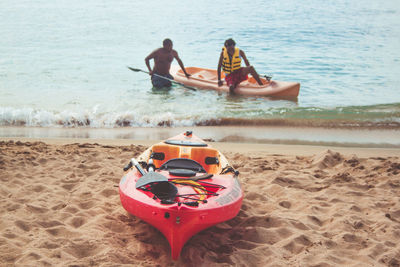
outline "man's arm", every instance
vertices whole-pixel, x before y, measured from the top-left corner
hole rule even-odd
[[[218,86],[220,86],[224,83],[221,80],[221,72],[223,57],[223,52],[221,52],[219,60],[217,69],[218,81]]]
[[[158,50],[155,50],[146,57],[145,60],[146,65],[149,71],[149,74],[152,75],[152,70],[150,66],[150,60],[155,58],[157,51]]]
[[[174,53],[174,57],[177,61],[182,70],[187,78],[189,78],[190,75],[186,72],[185,68],[182,61],[179,57],[177,52],[175,50]]]
[[[239,52],[241,57],[242,57],[247,67],[251,65],[250,64],[244,52],[245,51],[240,50]]]

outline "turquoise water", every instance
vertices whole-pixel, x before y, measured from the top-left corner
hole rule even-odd
[[[0,5],[0,106],[0,126],[92,127],[97,128],[211,125],[259,124],[264,125],[308,125],[338,127],[347,126],[400,127],[400,1],[296,1],[292,0],[274,1],[238,1],[219,6],[213,1],[131,1],[91,0],[85,1],[1,0]],[[257,97],[242,97],[201,90],[193,92],[176,85],[171,90],[154,90],[147,74],[129,72],[127,65],[146,70],[144,58],[167,37],[171,38],[185,65],[216,68],[220,49],[225,39],[232,37],[260,73],[272,74],[275,80],[301,82],[300,94],[297,101],[279,100]]]

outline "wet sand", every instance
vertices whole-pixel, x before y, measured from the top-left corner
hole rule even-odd
[[[35,127],[6,127],[2,126],[0,129],[0,138],[22,138],[27,137],[31,138],[72,139],[76,138],[97,139],[122,139],[139,141],[144,140],[163,140],[191,129],[197,135],[203,138],[217,142],[265,144],[314,145],[349,147],[400,148],[400,131],[399,127],[387,128],[349,127],[295,127],[273,126],[206,126],[184,127],[159,127],[153,128],[149,127],[97,128],[67,128],[63,127],[57,128]]]
[[[2,138],[0,142],[0,266],[7,266],[180,266],[400,266],[400,150],[377,148],[349,148],[318,146],[304,146],[264,145],[236,143],[211,143],[214,147],[221,150],[236,169],[240,171],[240,179],[245,195],[241,211],[236,218],[201,232],[188,241],[182,251],[179,261],[171,261],[168,243],[161,233],[146,223],[126,213],[119,201],[118,184],[123,174],[122,168],[132,156],[137,156],[155,141],[72,139],[32,139]]]

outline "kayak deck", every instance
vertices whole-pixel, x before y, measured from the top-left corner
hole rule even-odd
[[[218,82],[218,75],[216,70],[200,68],[196,67],[187,67],[189,68],[185,68],[188,73],[191,74],[191,78],[192,78],[204,81],[208,81],[212,83]],[[257,84],[257,82],[254,78],[250,76],[248,80],[242,82],[240,85],[244,87],[253,87],[257,88],[261,87]],[[264,86],[269,84],[271,82],[260,76],[260,78]],[[182,70],[179,70],[177,74],[181,76],[184,75]],[[225,79],[225,74],[221,71],[221,79]]]
[[[300,83],[296,82],[277,81],[273,80],[269,81],[261,76],[259,77],[264,85],[259,85],[253,77],[249,76],[247,80],[239,84],[235,90],[235,94],[255,96],[268,96],[286,98],[298,98],[300,87]],[[201,89],[205,89],[229,92],[229,89],[225,82],[222,86],[218,86],[218,81],[217,70],[197,67],[186,67],[186,72],[191,75],[188,80],[179,66],[171,66],[171,73],[175,80],[188,86],[192,86]],[[221,79],[225,78],[223,71],[221,74]]]

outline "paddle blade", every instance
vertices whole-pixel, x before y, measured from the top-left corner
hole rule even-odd
[[[136,188],[139,188],[148,184],[149,184],[157,182],[168,182],[168,178],[159,173],[152,172],[148,172],[150,173],[147,173],[140,178],[138,180],[136,183]]]
[[[139,72],[143,70],[133,68],[128,66],[127,67],[127,68],[135,72]]]

